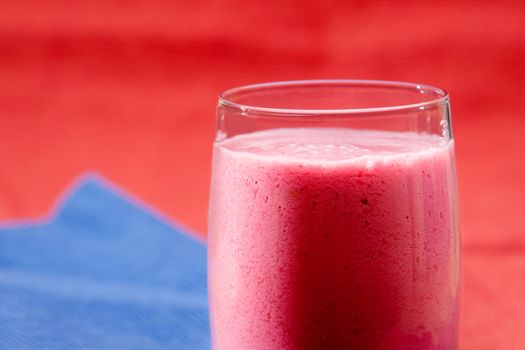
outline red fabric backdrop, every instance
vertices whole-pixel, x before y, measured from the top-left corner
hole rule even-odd
[[[207,197],[216,94],[222,89],[247,83],[306,78],[364,78],[421,82],[446,88],[451,94],[457,149],[464,253],[463,266],[462,349],[525,349],[525,310],[525,48],[525,1],[417,1],[375,2],[334,0],[320,1],[160,1],[130,0],[124,1],[0,0],[0,219],[37,217],[46,213],[59,193],[78,175],[88,170],[97,171],[191,228],[205,234]]]

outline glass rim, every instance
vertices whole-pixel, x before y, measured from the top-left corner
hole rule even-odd
[[[314,79],[312,80],[295,80],[261,83],[241,86],[228,89],[220,93],[218,97],[218,106],[220,107],[239,111],[245,114],[264,115],[284,115],[295,116],[314,115],[355,114],[382,113],[394,111],[407,111],[416,109],[423,110],[431,106],[448,103],[449,95],[446,90],[426,84],[383,80],[339,79]],[[412,90],[421,94],[428,94],[433,93],[438,96],[425,101],[377,107],[351,108],[317,109],[281,108],[266,107],[253,105],[244,104],[232,101],[229,97],[235,94],[246,92],[255,91],[263,89],[284,87],[317,86],[331,86],[344,85],[351,87],[369,86],[396,89]]]

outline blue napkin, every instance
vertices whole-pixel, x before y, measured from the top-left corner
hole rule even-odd
[[[49,222],[0,226],[0,349],[28,350],[33,349],[154,349],[197,350],[210,348],[206,279],[206,249],[205,244],[97,176],[86,176],[66,196]]]

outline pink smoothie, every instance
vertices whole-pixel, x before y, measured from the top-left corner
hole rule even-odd
[[[384,132],[341,129],[297,129],[262,131],[226,139],[215,143],[209,221],[209,284],[213,345],[215,350],[330,350],[364,349],[419,350],[457,350],[458,272],[459,248],[456,220],[453,144],[435,136],[404,132]]]

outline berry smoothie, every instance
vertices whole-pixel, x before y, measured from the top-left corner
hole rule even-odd
[[[457,350],[459,246],[455,203],[456,191],[453,143],[435,135],[395,132],[326,128],[292,128],[262,131],[236,136],[215,143],[209,221],[209,283],[213,346],[214,350],[343,350],[351,349],[380,350]]]

